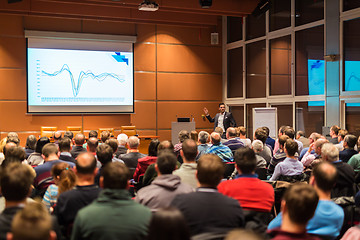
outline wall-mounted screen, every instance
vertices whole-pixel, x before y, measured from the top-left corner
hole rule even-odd
[[[347,91],[359,91],[360,89],[360,61],[345,61],[345,71],[344,78],[345,78],[344,85],[345,83],[344,90]]]
[[[42,39],[29,38],[27,52],[27,75],[28,109],[28,113],[129,113],[133,112],[134,99],[133,74],[134,72],[132,43],[112,43],[94,41]]]
[[[308,81],[309,95],[324,95],[325,81],[325,62],[324,60],[320,60],[308,59]],[[307,106],[324,106],[325,102],[323,101],[309,101]]]

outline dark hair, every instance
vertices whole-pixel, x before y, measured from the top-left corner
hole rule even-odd
[[[189,132],[186,130],[181,130],[178,135],[179,140],[181,143],[187,139],[191,138],[190,137],[190,135]]]
[[[60,152],[69,152],[71,148],[71,142],[70,138],[66,137],[65,137],[61,139],[60,139],[58,143],[59,148]]]
[[[294,139],[295,136],[295,132],[293,128],[291,127],[286,127],[284,131],[284,134],[288,136],[289,136],[290,139]]]
[[[279,128],[280,132],[280,133],[284,134],[285,129],[289,126],[283,125]]]
[[[197,178],[200,183],[201,184],[206,185],[212,187],[216,187],[220,182],[223,177],[225,169],[224,163],[222,161],[217,155],[211,154],[204,154],[199,158],[197,166]]]
[[[334,166],[334,165],[327,162],[320,162],[320,163],[316,165],[313,169],[312,174],[314,176],[316,183],[317,187],[322,190],[328,192],[332,190],[336,183],[338,175],[337,170]],[[329,172],[324,170],[324,168],[331,168],[330,173]]]
[[[58,190],[58,195],[66,191],[70,190],[75,186],[76,182],[76,176],[72,169],[71,169],[69,164],[64,162],[60,162],[53,165],[51,169],[51,175],[55,178],[59,177]]]
[[[257,128],[259,129],[256,129],[255,134],[254,134],[256,139],[262,141],[264,145],[267,139],[267,135],[265,130],[261,128]]]
[[[235,162],[239,169],[241,170],[242,174],[249,174],[255,171],[257,164],[255,152],[251,149],[247,147],[243,147],[245,148],[239,148],[239,149],[235,151],[235,157],[234,155]]]
[[[333,131],[334,131],[335,134],[338,135],[338,133],[341,128],[339,126],[335,125],[334,125],[329,129]]]
[[[14,146],[7,149],[5,155],[5,159],[2,164],[2,167],[6,167],[8,164],[13,163],[20,163],[26,158],[26,154],[24,149],[22,147],[18,146]]]
[[[294,156],[298,151],[298,146],[297,142],[295,142],[292,138],[291,140],[289,136],[289,140],[288,138],[285,143],[285,148],[287,152],[288,155],[290,156]]]
[[[151,156],[157,156],[158,147],[160,143],[161,142],[157,139],[153,139],[150,143],[148,149],[148,155]]]
[[[161,174],[173,174],[171,173],[175,170],[176,166],[177,159],[174,153],[169,151],[164,150],[159,154],[156,162],[159,170]]]
[[[42,150],[42,153],[45,157],[46,158],[50,156],[52,154],[58,154],[58,149],[57,145],[56,145],[53,143],[49,143],[45,145]]]
[[[219,107],[222,105],[226,106],[225,105],[225,103],[221,102],[220,104],[219,102]]]
[[[90,138],[93,137],[98,138],[98,132],[95,130],[90,130],[89,133],[88,137]]]
[[[190,240],[190,233],[189,228],[184,217],[180,211],[176,208],[168,207],[170,208],[161,209],[154,213],[151,219],[149,227],[149,232],[147,240]]]
[[[93,174],[96,168],[96,160],[95,156],[90,153],[84,152],[78,155],[76,163],[76,169],[79,174]],[[90,160],[84,164],[80,163],[82,161],[80,161],[83,157],[86,158],[90,158]]]
[[[246,134],[246,128],[243,126],[242,126],[238,127],[238,129],[240,134],[245,136]]]
[[[317,206],[319,198],[316,192],[313,187],[307,184],[299,183],[295,183],[289,187],[285,193],[283,198],[286,203],[287,208],[290,220],[297,224],[306,224],[313,216]]]
[[[194,130],[190,132],[190,139],[194,140],[196,143],[198,140],[198,135],[197,131]]]
[[[182,150],[185,158],[189,161],[195,161],[198,151],[196,142],[195,141],[191,139],[186,139],[182,144]]]
[[[347,146],[351,149],[353,149],[355,146],[357,142],[357,140],[356,136],[352,135],[348,134],[350,135],[346,135],[344,139],[344,140],[347,144]]]
[[[35,152],[42,154],[40,153],[42,153],[42,149],[46,144],[50,143],[50,141],[48,137],[40,137],[42,138],[38,139],[36,146]]]
[[[34,179],[34,175],[32,171],[30,166],[19,163],[11,163],[5,168],[3,168],[0,177],[0,183],[2,194],[6,200],[11,201],[20,201],[24,200],[27,196]]]
[[[73,132],[69,131],[67,131],[64,133],[64,137],[66,137],[70,139],[70,140],[73,139],[74,135]]]
[[[161,154],[159,153],[165,150],[167,150],[173,152],[174,150],[174,145],[172,144],[173,143],[167,140],[160,142],[160,144],[158,146],[158,150],[157,155]]]
[[[25,147],[26,149],[30,149],[35,150],[36,146],[37,139],[36,138],[34,135],[29,135],[27,138]]]
[[[126,189],[126,188],[128,184],[128,180],[130,180],[130,172],[128,168],[127,168],[125,164],[118,162],[111,162],[104,167],[102,171],[103,180],[104,188],[113,189]]]
[[[112,149],[114,153],[116,152],[119,144],[117,140],[118,139],[107,139],[105,142],[105,144],[109,145]]]
[[[84,134],[80,133],[79,133],[75,135],[75,139],[73,140],[75,140],[75,144],[78,145],[83,145],[85,142],[85,138]]]
[[[301,130],[297,132],[297,135],[304,137],[305,137],[305,132]]]
[[[109,139],[111,134],[110,133],[109,131],[105,130],[106,131],[102,131],[100,137],[101,141],[104,143]]]
[[[284,146],[284,145],[287,139],[288,139],[290,138],[286,135],[283,135],[278,138],[279,139],[278,142],[279,140],[279,144],[280,146]]]
[[[107,144],[101,144],[96,148],[96,152],[97,158],[101,163],[104,166],[108,163],[112,161],[113,155],[113,149]]]
[[[270,130],[268,127],[264,126],[261,128],[266,132],[267,138],[269,136]]]

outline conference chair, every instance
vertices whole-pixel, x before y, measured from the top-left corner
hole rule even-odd
[[[41,129],[40,133],[40,137],[49,137],[47,138],[52,139],[53,135],[53,133],[57,131],[58,128],[56,127],[48,127],[42,126]]]
[[[83,130],[81,126],[67,126],[66,131],[71,131],[74,135],[74,136],[79,133],[83,133]]]
[[[136,127],[134,126],[121,126],[121,133],[123,133],[130,137],[131,136],[137,135]]]

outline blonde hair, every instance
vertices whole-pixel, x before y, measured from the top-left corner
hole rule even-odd
[[[7,137],[3,137],[5,138],[1,139],[0,144],[0,152],[3,152],[5,146],[7,141]]]

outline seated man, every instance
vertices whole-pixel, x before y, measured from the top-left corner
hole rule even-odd
[[[176,196],[170,205],[179,209],[183,214],[190,229],[191,235],[194,235],[206,232],[217,232],[221,231],[226,232],[234,228],[241,228],[244,224],[244,217],[243,212],[238,202],[221,194],[215,189],[223,177],[224,171],[225,170],[224,165],[219,157],[209,154],[205,154],[199,159],[197,167],[197,172],[196,176],[200,187],[195,192]]]
[[[226,131],[226,139],[228,140],[223,143],[224,145],[229,147],[231,150],[233,152],[242,147],[245,147],[244,143],[238,139],[236,137],[236,129],[233,127],[229,127]]]
[[[238,171],[239,175],[236,176],[235,180],[231,180],[225,181],[219,184],[218,187],[219,192],[225,195],[233,198],[239,201],[241,207],[246,210],[252,210],[266,212],[270,212],[272,207],[274,203],[274,191],[273,187],[269,184],[258,179],[255,174],[256,164],[256,159],[255,154],[253,150],[248,148],[242,148],[237,150],[235,154],[235,166]]]
[[[118,147],[117,151],[115,153],[116,158],[119,158],[120,155],[123,154],[127,153],[128,148],[127,150],[126,145],[126,144],[128,137],[126,134],[122,133],[118,135],[117,139],[119,144]]]
[[[77,134],[76,134],[74,139],[75,145],[70,152],[72,156],[72,157],[76,159],[79,154],[83,152],[86,152],[86,150],[83,146],[85,142],[85,138],[84,134],[80,133],[79,133]]]
[[[100,179],[100,186],[104,188],[97,199],[92,203],[79,211],[75,220],[71,237],[72,240],[84,239],[93,240],[127,239],[140,240],[144,239],[147,234],[148,226],[151,216],[150,210],[143,206],[133,201],[127,189],[129,184],[130,174],[129,170],[123,163],[115,162],[110,162],[103,168],[102,175]],[[99,146],[101,148],[104,144]]]
[[[263,151],[262,151],[258,154],[265,159],[267,163],[267,164],[271,161],[272,157],[272,151],[270,147],[266,145],[267,134],[265,130],[262,128],[257,128],[254,134],[254,140],[260,140],[263,144]]]
[[[327,139],[320,138],[310,145],[309,149],[308,150],[301,160],[301,162],[305,167],[309,167],[313,162],[316,159],[320,159],[321,157],[321,149],[323,144],[329,141],[325,140]],[[313,152],[315,153],[312,153]]]
[[[176,163],[177,161],[176,156],[172,152],[165,151],[160,153],[157,159],[155,166],[158,175],[154,181],[148,186],[141,188],[138,192],[135,201],[140,203],[148,207],[153,211],[155,211],[160,208],[164,208],[169,206],[174,197],[179,194],[192,192],[193,188],[189,185],[181,182],[180,177],[172,174],[176,167]]]
[[[301,141],[299,141],[296,139],[295,138],[295,131],[292,127],[288,126],[284,129],[284,135],[286,135],[291,139],[295,141],[298,145],[298,149],[297,153],[300,154],[303,149],[303,145]]]
[[[357,142],[357,140],[356,136],[349,134],[345,136],[343,144],[344,150],[340,151],[339,154],[339,159],[347,163],[352,156],[358,153],[355,149],[354,149]]]
[[[209,138],[209,133],[205,131],[200,131],[198,135],[198,143],[199,141],[198,150],[198,154],[196,158],[197,161],[201,156],[201,155],[205,154],[205,151],[211,146],[208,144],[210,139]]]
[[[302,239],[311,240],[318,240],[319,238],[309,235],[306,231],[306,227],[308,222],[314,215],[315,210],[317,206],[319,198],[316,192],[313,187],[306,184],[295,184],[291,186],[286,191],[282,201],[282,214],[283,220],[280,229],[275,229],[270,232],[270,235],[273,236],[272,240],[292,240],[290,239],[298,240]]]
[[[312,175],[310,179],[310,183],[315,189],[319,196],[319,201],[315,213],[314,217],[308,222],[306,228],[308,233],[318,235],[326,239],[335,239],[340,233],[342,226],[344,218],[344,213],[341,207],[337,205],[331,201],[331,191],[336,182],[337,174],[336,168],[328,162],[322,162],[315,166],[313,170]],[[271,230],[280,227],[282,222],[282,212],[269,224],[268,229]]]
[[[60,139],[58,143],[60,154],[59,159],[65,161],[75,163],[75,159],[72,156],[70,152],[71,148],[71,140],[69,138],[65,137],[61,139]]]
[[[137,166],[138,162],[138,159],[145,157],[146,155],[139,152],[138,148],[140,144],[140,140],[139,138],[135,136],[130,136],[127,143],[128,149],[128,153],[120,155],[120,158],[130,170],[131,174],[133,175]]]
[[[296,142],[292,139],[287,139],[285,145],[285,152],[287,157],[286,158],[283,162],[278,163],[275,168],[274,173],[270,179],[268,180],[273,181],[277,180],[282,176],[289,177],[298,176],[302,174],[303,170],[303,165],[295,156],[298,150],[298,146]]]
[[[214,154],[220,157],[220,160],[221,158],[223,162],[233,162],[233,156],[232,152],[230,148],[226,146],[221,143],[221,137],[219,133],[215,132],[211,133],[211,140],[212,146],[205,151],[206,154]]]
[[[259,154],[263,151],[263,143],[259,140],[254,140],[252,143],[252,149],[254,150],[256,158],[257,164],[256,170],[257,169],[262,168],[266,168],[267,162],[266,164],[266,160]]]
[[[301,131],[301,130],[297,132],[296,135],[296,139],[301,142],[302,142],[304,148],[308,148],[310,145],[310,139],[308,138],[306,138],[304,131]]]
[[[278,163],[284,161],[286,157],[286,154],[284,150],[284,146],[287,139],[289,139],[290,138],[286,135],[283,135],[278,138],[279,148],[279,150],[275,153],[268,166],[268,174],[271,175],[273,174],[275,168]]]

